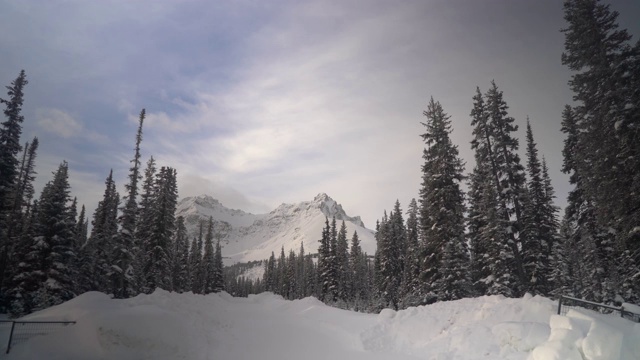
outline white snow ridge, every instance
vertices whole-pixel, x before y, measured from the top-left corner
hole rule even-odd
[[[336,217],[337,227],[343,219],[346,225],[349,239],[357,230],[363,251],[371,255],[375,252],[376,244],[373,231],[366,229],[359,216],[349,217],[340,204],[324,193],[320,193],[311,201],[305,201],[294,204],[282,204],[268,214],[252,214],[239,210],[228,209],[217,200],[208,195],[204,195],[182,199],[178,205],[176,215],[184,217],[191,237],[198,235],[198,223],[202,220],[206,222],[211,215],[214,220],[214,233],[220,237],[225,264],[267,259],[273,252],[278,256],[283,246],[287,254],[290,249],[298,252],[303,242],[306,253],[316,253],[326,218]]]
[[[352,312],[327,306],[313,297],[289,302],[269,292],[236,299],[225,293],[204,295],[180,294],[159,290],[150,295],[140,295],[126,300],[116,300],[97,292],[86,293],[68,302],[27,316],[27,320],[77,320],[77,325],[65,327],[50,335],[35,337],[14,347],[9,355],[0,355],[9,359],[62,359],[69,360],[116,359],[120,360],[135,359],[266,359],[359,359],[376,360],[388,359],[485,360],[489,359],[532,360],[638,360],[640,353],[640,326],[624,319],[587,312],[570,313],[568,317],[554,315],[557,303],[546,298],[526,296],[520,299],[491,296],[437,303],[432,305],[409,308],[398,312],[386,309],[377,315]]]

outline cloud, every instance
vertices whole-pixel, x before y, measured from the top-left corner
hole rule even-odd
[[[105,135],[92,130],[86,129],[83,124],[68,113],[62,110],[54,108],[36,109],[36,123],[42,130],[66,139],[83,137],[93,143],[98,143],[103,144],[108,142],[108,137]]]
[[[81,134],[83,125],[75,119],[69,114],[63,110],[52,108],[47,109],[41,109],[36,112],[36,120],[39,126],[44,130],[52,133],[64,138],[70,138]]]

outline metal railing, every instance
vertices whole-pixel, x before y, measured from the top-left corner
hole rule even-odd
[[[10,324],[9,340],[8,340],[6,352],[8,354],[13,346],[24,342],[36,336],[46,335],[62,327],[77,323],[74,321],[23,321],[1,320],[0,325],[8,326]]]
[[[624,309],[624,307],[617,307],[576,298],[561,295],[559,299],[558,308],[558,315],[566,315],[569,309],[578,307],[590,310],[604,314],[619,314],[619,316],[637,323],[640,323],[640,314],[635,313]]]

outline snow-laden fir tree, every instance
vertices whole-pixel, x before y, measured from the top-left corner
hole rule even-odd
[[[350,300],[350,283],[349,260],[349,251],[347,239],[347,227],[343,219],[337,237],[336,250],[336,254],[338,285],[338,298],[343,301],[347,301]]]
[[[191,291],[195,294],[200,294],[203,290],[203,276],[204,276],[202,264],[203,239],[204,235],[204,222],[200,220],[199,227],[198,237],[193,239],[190,250],[189,259],[189,271],[191,275],[190,281]]]
[[[217,292],[224,291],[225,287],[223,275],[223,268],[222,251],[219,237],[216,243],[213,265],[213,292]]]
[[[204,247],[204,252],[201,265],[202,269],[203,277],[203,294],[208,294],[214,292],[214,279],[216,270],[215,267],[215,250],[213,244],[213,219],[214,218],[210,217],[207,227],[207,231],[205,236]]]
[[[637,72],[640,67],[640,44],[631,45],[631,36],[617,25],[618,13],[598,0],[566,0],[564,4],[564,17],[568,25],[563,31],[565,35],[565,51],[562,56],[562,61],[573,73],[569,83],[577,103],[573,110],[573,115],[577,129],[573,165],[579,177],[580,194],[583,202],[589,203],[597,224],[578,223],[580,233],[587,231],[586,227],[606,229],[610,237],[598,231],[589,233],[597,238],[595,244],[598,251],[608,253],[603,255],[605,262],[613,261],[612,266],[603,269],[606,279],[603,291],[595,297],[601,296],[603,301],[609,302],[620,296],[628,301],[637,301],[640,297],[640,203],[640,139],[638,132],[640,125],[640,77]]]
[[[117,214],[119,203],[119,195],[116,190],[116,185],[113,179],[113,171],[111,171],[105,182],[105,191],[102,199],[98,204],[93,217],[91,235],[80,253],[81,282],[84,291],[99,291],[112,294],[119,289],[119,272],[113,268],[118,258],[117,247],[117,237],[118,233]]]
[[[32,296],[35,310],[56,305],[71,299],[75,296],[74,290],[76,286],[75,281],[77,273],[73,266],[75,262],[75,255],[72,251],[73,231],[76,219],[71,217],[70,200],[70,188],[68,180],[68,163],[62,162],[55,173],[53,180],[46,184],[42,191],[39,201],[39,206],[36,223],[34,229],[34,243],[31,251],[38,252],[32,258],[39,265],[30,275],[39,281],[39,287]]]
[[[7,88],[8,99],[0,98],[0,104],[4,104],[5,108],[3,112],[6,118],[0,125],[0,293],[5,293],[4,282],[11,248],[13,239],[9,237],[9,210],[13,201],[13,193],[17,179],[19,170],[19,163],[18,155],[22,149],[20,139],[24,117],[21,113],[24,99],[24,88],[28,83],[24,70],[22,70],[17,78]],[[0,299],[3,303],[0,306],[5,306],[4,299]]]
[[[418,207],[417,202],[414,197],[408,206],[406,226],[406,247],[404,261],[403,276],[401,286],[402,307],[412,306],[416,306],[420,304],[420,300],[423,296],[422,292],[423,288],[420,278],[421,268],[420,249],[418,233]]]
[[[134,253],[135,259],[133,266],[134,268],[134,283],[137,287],[137,292],[149,293],[154,290],[148,288],[146,282],[147,266],[149,263],[148,255],[150,250],[149,246],[152,234],[152,227],[154,216],[155,187],[154,185],[157,168],[156,167],[155,159],[151,156],[148,161],[145,169],[141,195],[138,207],[135,238],[139,246]]]
[[[173,248],[171,260],[171,287],[172,291],[181,292],[190,291],[189,264],[189,247],[187,231],[184,221],[184,217],[180,216],[176,220],[176,231],[173,240]]]
[[[468,275],[468,258],[466,249],[464,208],[464,195],[460,187],[463,176],[464,165],[458,154],[457,147],[450,141],[451,125],[448,115],[444,111],[440,103],[431,98],[424,115],[428,119],[423,124],[426,132],[421,135],[426,146],[423,152],[422,181],[420,192],[420,233],[423,250],[422,280],[424,281],[426,302],[464,298],[471,291]]]
[[[136,280],[142,279],[142,274],[136,274],[136,270],[141,272],[142,268],[134,265],[141,246],[139,239],[136,238],[136,228],[138,208],[137,198],[138,194],[138,183],[142,178],[140,172],[140,146],[142,139],[142,128],[145,117],[145,109],[142,109],[139,117],[139,121],[135,141],[134,156],[131,161],[132,165],[129,171],[129,182],[125,185],[127,194],[123,199],[122,213],[119,219],[120,228],[115,250],[114,268],[118,270],[118,288],[115,293],[116,297],[123,298],[136,295],[140,284],[136,284]]]
[[[524,203],[525,212],[523,232],[528,240],[523,251],[523,259],[525,263],[525,270],[529,277],[527,291],[533,294],[547,295],[551,290],[551,284],[549,283],[551,250],[556,236],[557,229],[555,217],[549,218],[548,210],[553,208],[552,200],[547,195],[547,191],[552,191],[551,184],[546,184],[543,178],[542,165],[539,158],[536,144],[533,137],[533,132],[528,118],[527,120],[526,138],[527,142],[527,171],[529,176],[527,185],[528,193]]]
[[[177,188],[176,173],[175,169],[163,166],[156,176],[154,187],[154,194],[152,206],[152,216],[150,236],[146,240],[145,248],[147,249],[145,266],[146,288],[151,292],[158,288],[168,289],[171,287],[170,270],[170,262],[172,249],[171,245],[175,230],[175,214],[177,203]]]
[[[400,245],[396,240],[393,223],[395,216],[393,212],[387,217],[386,210],[379,224],[376,234],[377,246],[375,258],[376,264],[376,285],[382,302],[380,306],[385,307],[389,307],[397,310],[399,302],[399,289],[402,276]]]

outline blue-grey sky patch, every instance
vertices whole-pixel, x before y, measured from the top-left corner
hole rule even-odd
[[[209,193],[228,206],[255,212],[267,211],[281,203],[307,200],[324,191],[342,203],[348,213],[361,216],[369,227],[399,198],[404,208],[419,191],[422,148],[422,113],[430,96],[441,102],[454,124],[453,138],[470,171],[473,165],[469,114],[476,85],[485,92],[495,79],[521,128],[519,135],[524,149],[524,123],[528,115],[541,153],[547,157],[561,207],[571,186],[562,172],[560,120],[563,105],[572,101],[567,83],[570,73],[559,63],[563,47],[562,2],[555,0],[503,0],[315,1],[190,0],[186,1],[84,1],[0,0],[0,82],[7,85],[24,68],[29,81],[24,108],[24,142],[37,135],[40,139],[37,186],[41,187],[63,158],[70,162],[72,192],[92,211],[104,192],[104,181],[111,167],[121,190],[127,175],[139,111],[147,108],[142,150],[144,162],[152,154],[159,164],[178,168],[180,196]],[[620,13],[620,24],[637,37],[640,31],[640,2],[623,0],[611,4]]]

